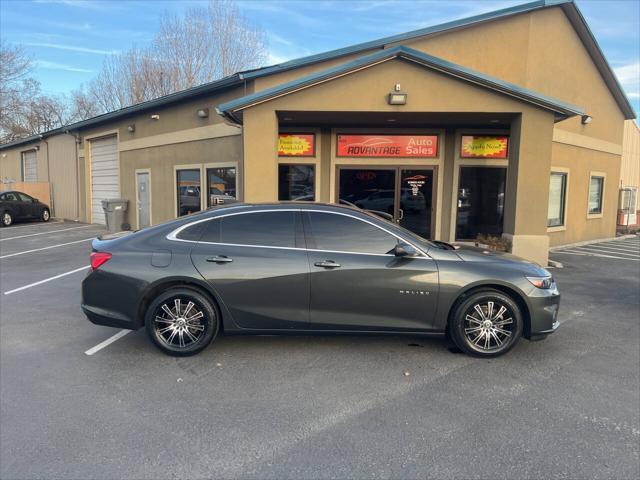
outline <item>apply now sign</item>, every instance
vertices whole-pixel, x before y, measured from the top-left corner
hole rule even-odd
[[[438,142],[438,135],[337,135],[337,157],[391,157],[414,158],[432,158],[437,156]]]
[[[508,136],[481,136],[463,135],[461,139],[461,158],[507,158],[508,142]]]

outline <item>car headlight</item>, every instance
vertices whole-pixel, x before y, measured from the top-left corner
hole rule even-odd
[[[526,277],[529,282],[537,288],[542,289],[549,289],[553,287],[554,281],[552,276],[546,276],[544,277]]]

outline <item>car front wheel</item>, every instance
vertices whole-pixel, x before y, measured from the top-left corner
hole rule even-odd
[[[13,223],[13,219],[10,213],[8,212],[3,212],[0,218],[1,218],[1,225],[5,227],[9,226]]]
[[[169,355],[176,356],[189,356],[200,352],[214,339],[218,332],[219,324],[217,310],[208,298],[196,291],[188,288],[174,288],[161,294],[149,305],[145,318],[145,324],[148,336],[157,348]]]
[[[42,210],[41,216],[41,220],[44,222],[48,222],[50,219],[50,213],[49,209],[46,208]]]
[[[523,315],[517,303],[509,296],[499,291],[490,289],[475,292],[462,300],[456,307],[450,320],[449,331],[452,339],[461,350],[470,355],[481,357],[495,357],[503,354],[510,350],[517,342],[522,334],[523,328]]]

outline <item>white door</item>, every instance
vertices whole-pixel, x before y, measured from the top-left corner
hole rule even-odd
[[[91,149],[91,219],[93,223],[105,224],[105,216],[102,207],[101,201],[105,199],[115,199],[120,198],[119,175],[119,167],[117,149],[117,136],[111,136],[90,141]]]
[[[37,182],[37,153],[34,149],[23,153],[23,181],[28,182]]]
[[[149,172],[136,172],[137,194],[138,222],[138,228],[141,229],[150,226],[150,191]]]

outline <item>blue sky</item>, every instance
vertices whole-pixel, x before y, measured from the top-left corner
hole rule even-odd
[[[203,1],[193,0],[0,0],[0,34],[6,41],[23,45],[36,64],[35,73],[47,93],[67,93],[89,80],[98,72],[105,57],[126,50],[133,45],[146,46],[151,39],[163,12],[179,12]],[[370,0],[364,1],[332,0],[239,0],[238,5],[250,21],[262,27],[268,38],[269,64],[374,39],[525,2],[505,0]],[[640,113],[640,0],[578,0],[578,4],[634,106]]]

